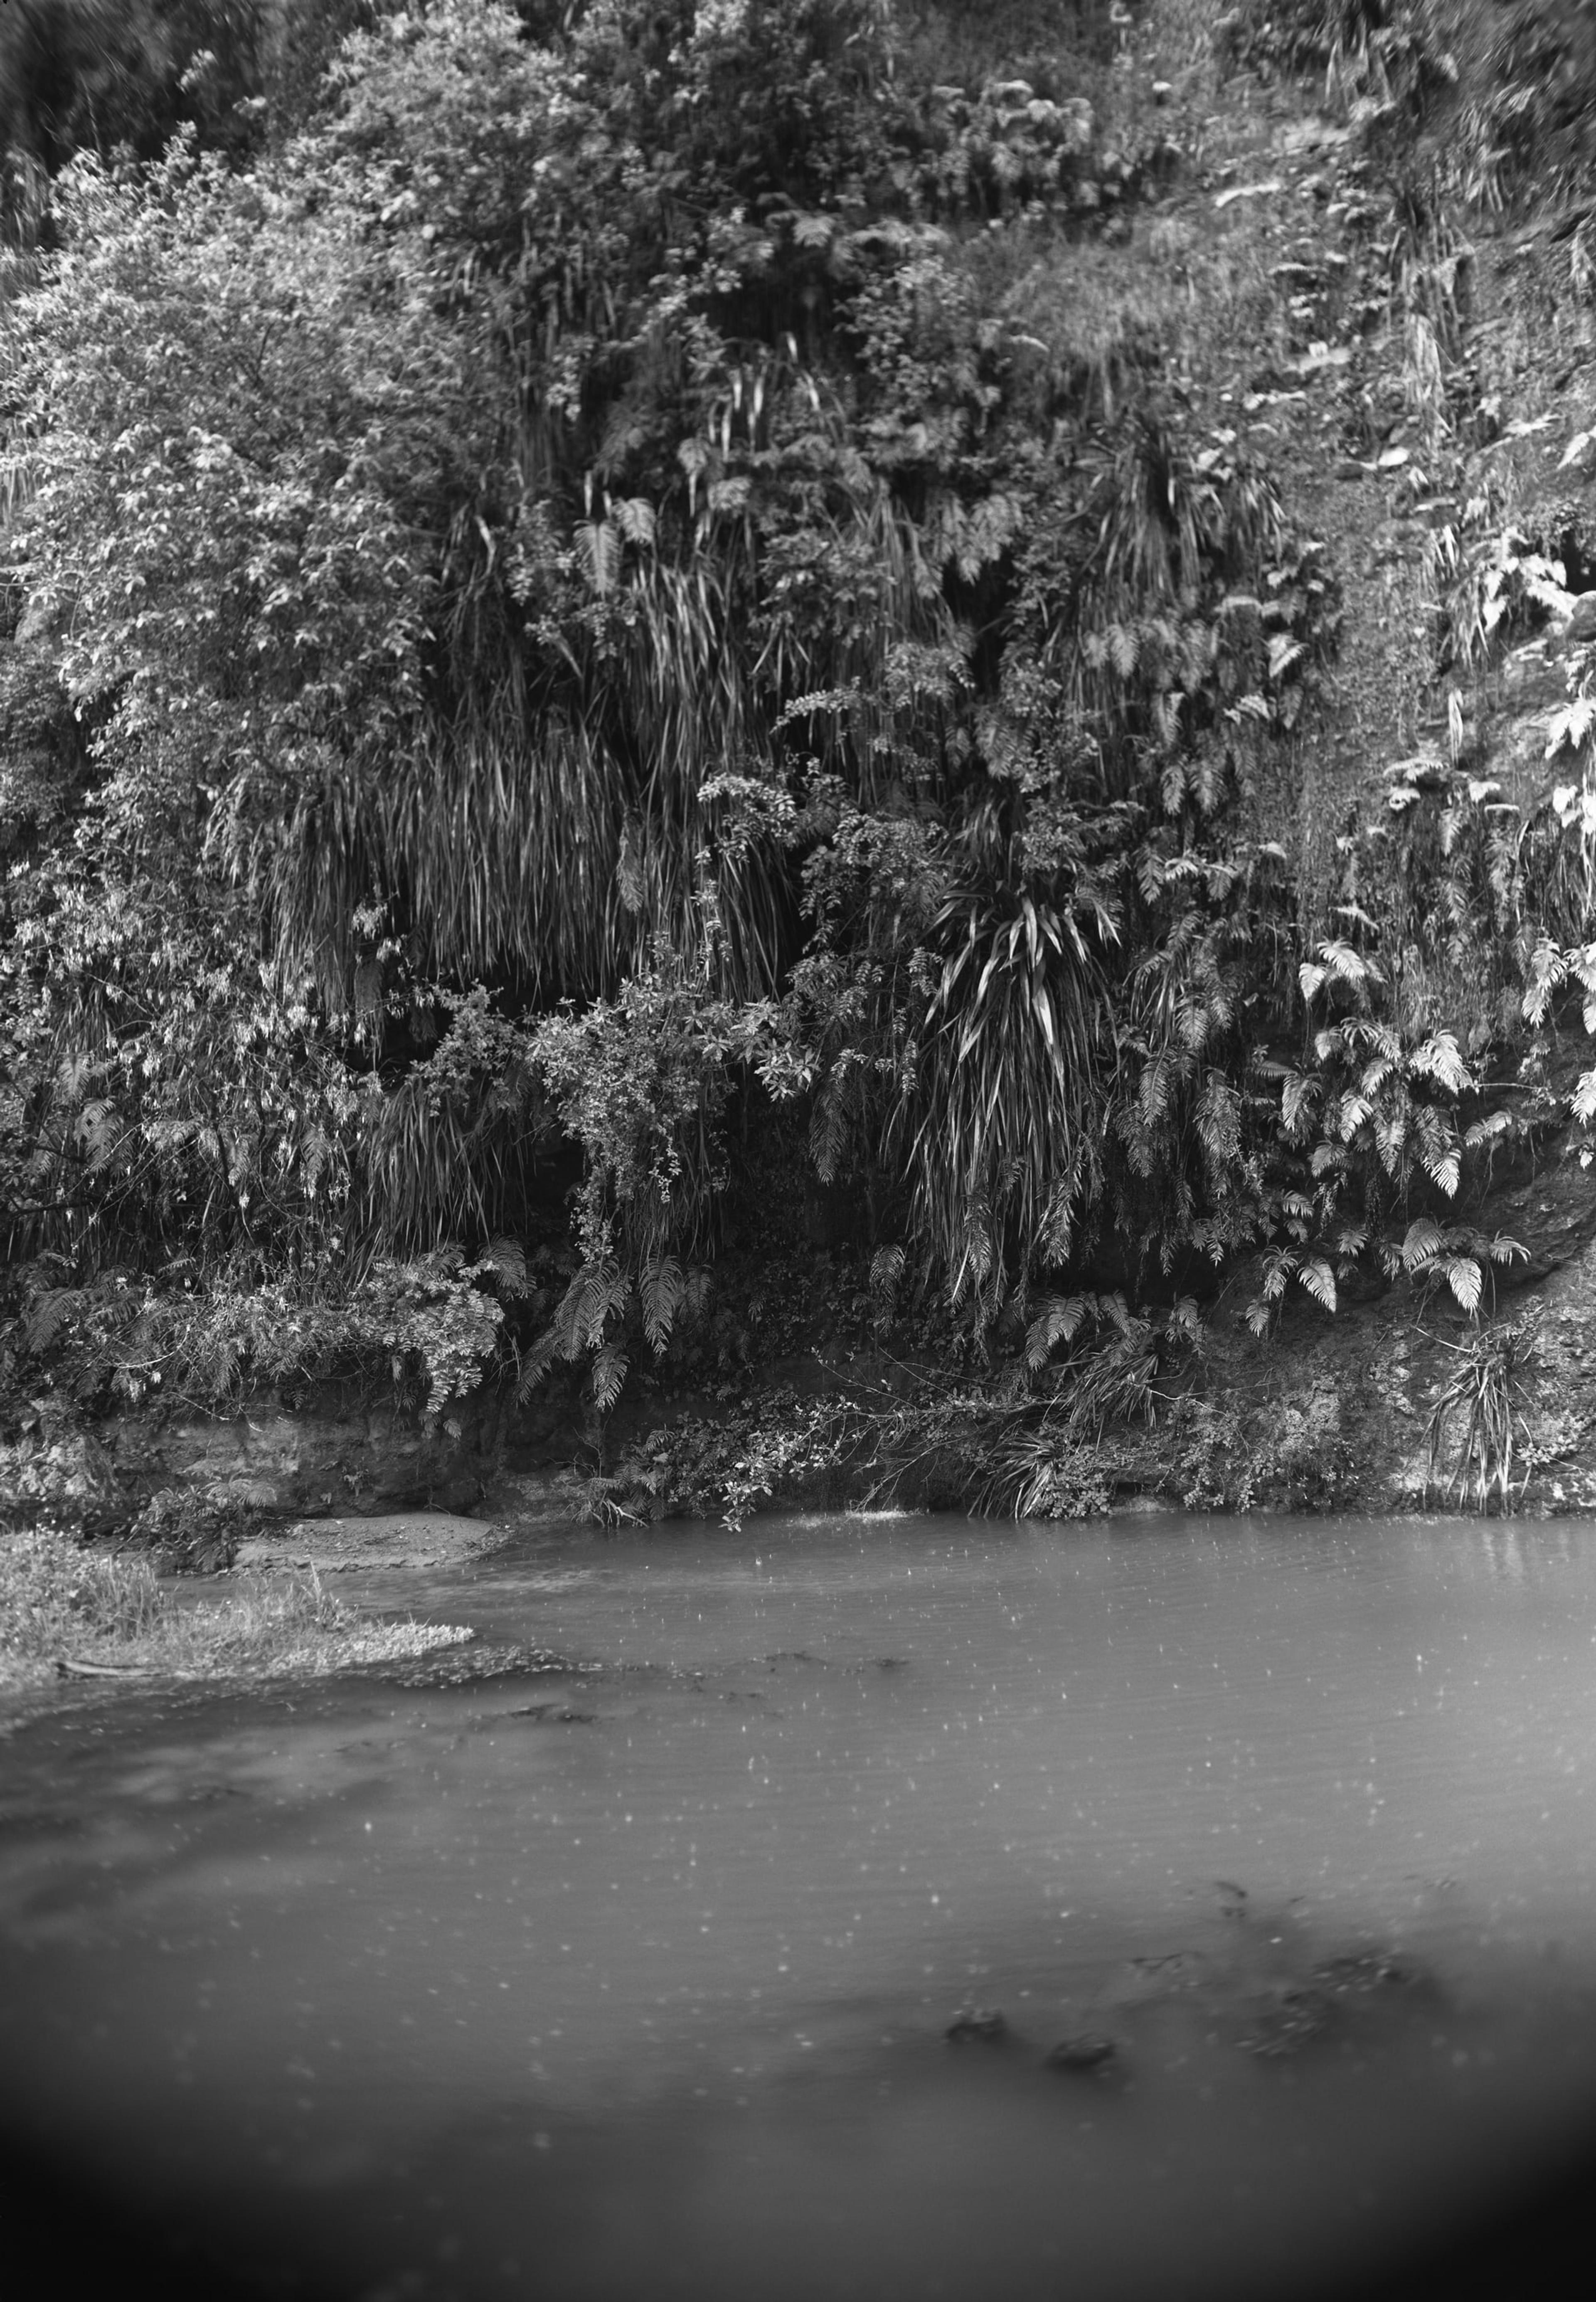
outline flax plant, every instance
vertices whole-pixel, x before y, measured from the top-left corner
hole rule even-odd
[[[1494,1501],[1504,1515],[1514,1508],[1513,1471],[1527,1443],[1527,1427],[1520,1406],[1525,1366],[1535,1349],[1535,1327],[1530,1319],[1475,1331],[1459,1344],[1445,1346],[1456,1362],[1434,1404],[1427,1432],[1426,1492],[1485,1514]],[[1518,1484],[1521,1495],[1528,1475],[1527,1465]],[[1460,1421],[1461,1438],[1452,1435]]]

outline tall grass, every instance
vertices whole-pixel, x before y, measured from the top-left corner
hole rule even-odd
[[[57,1675],[212,1678],[236,1675],[323,1674],[363,1664],[407,1659],[472,1636],[460,1627],[379,1620],[363,1616],[328,1593],[315,1573],[242,1577],[226,1597],[189,1600],[156,1576],[148,1562],[83,1549],[57,1533],[44,1531],[0,1533],[0,1690],[42,1683]]]

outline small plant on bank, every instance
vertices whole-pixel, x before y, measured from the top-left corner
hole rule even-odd
[[[1516,1322],[1478,1330],[1457,1345],[1447,1345],[1456,1363],[1433,1407],[1427,1434],[1426,1493],[1486,1513],[1494,1499],[1504,1514],[1514,1508],[1513,1472],[1527,1441],[1527,1428],[1519,1405],[1525,1366],[1534,1353],[1536,1322],[1528,1315]]]

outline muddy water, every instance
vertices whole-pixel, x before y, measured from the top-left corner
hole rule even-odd
[[[1143,1520],[1090,1529],[853,1519],[532,1538],[449,1579],[348,1587],[374,1602],[469,1622],[517,1667],[456,1684],[369,1676],[241,1694],[92,1698],[0,1741],[0,2123],[213,2268],[261,2290],[399,2302],[487,2298],[1099,2297],[1302,2292],[1307,2268],[1355,2281],[1553,2162],[1596,2105],[1596,1528]],[[1002,2013],[1000,2037],[945,2037],[963,2009]],[[557,1651],[569,1669],[532,1668],[527,1646]]]

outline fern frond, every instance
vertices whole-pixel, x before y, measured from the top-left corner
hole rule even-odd
[[[1042,1368],[1058,1341],[1071,1341],[1088,1316],[1089,1305],[1087,1298],[1072,1297],[1052,1299],[1028,1328],[1025,1346],[1027,1365],[1033,1373]]]
[[[513,1297],[524,1296],[527,1288],[526,1267],[525,1250],[519,1242],[507,1237],[497,1236],[490,1239],[475,1269],[492,1273],[503,1292]]]
[[[47,1351],[69,1322],[75,1307],[87,1299],[83,1290],[69,1287],[41,1290],[32,1297],[22,1322],[22,1335],[26,1348],[31,1354],[41,1355]]]
[[[829,1184],[836,1180],[847,1148],[848,1124],[840,1080],[835,1072],[826,1082],[816,1099],[811,1116],[809,1139],[811,1155],[820,1181]]]
[[[1399,1249],[1401,1266],[1411,1274],[1427,1266],[1442,1252],[1445,1245],[1444,1235],[1437,1224],[1429,1217],[1421,1217],[1410,1224]]]
[[[525,1405],[556,1360],[570,1355],[562,1348],[562,1338],[557,1323],[552,1323],[520,1356],[515,1396],[518,1405]]]
[[[1296,1274],[1299,1282],[1313,1298],[1333,1315],[1337,1308],[1337,1291],[1334,1273],[1329,1263],[1320,1256],[1304,1262]]]
[[[595,1406],[601,1414],[608,1414],[619,1396],[629,1371],[629,1362],[624,1354],[613,1347],[608,1347],[601,1351],[594,1362],[592,1377],[592,1391]]]
[[[1299,1270],[1300,1257],[1295,1249],[1273,1249],[1265,1258],[1261,1292],[1264,1303],[1273,1303],[1281,1298],[1289,1280]]]
[[[1408,1058],[1409,1068],[1419,1076],[1431,1078],[1452,1094],[1462,1094],[1474,1084],[1472,1074],[1451,1031],[1436,1031],[1413,1050]]]
[[[1481,1264],[1474,1257],[1468,1256],[1451,1256],[1439,1258],[1435,1266],[1443,1273],[1455,1298],[1464,1311],[1472,1316],[1477,1310],[1483,1295],[1483,1275]]]
[[[1283,1127],[1289,1137],[1296,1137],[1304,1125],[1310,1122],[1322,1091],[1322,1083],[1317,1078],[1289,1071],[1282,1080],[1281,1113]]]
[[[663,1353],[686,1292],[682,1269],[675,1257],[667,1255],[649,1257],[643,1264],[638,1281],[638,1298],[646,1337],[657,1357]]]
[[[1516,1259],[1529,1260],[1529,1251],[1524,1244],[1505,1234],[1497,1233],[1484,1246],[1484,1251],[1492,1261],[1509,1264]]]
[[[878,1248],[872,1257],[869,1273],[869,1291],[878,1300],[890,1302],[901,1284],[907,1261],[905,1251],[901,1245],[893,1244]]]
[[[619,572],[623,541],[620,530],[609,521],[578,523],[575,538],[578,555],[593,592],[603,598],[614,591]]]
[[[1422,1163],[1432,1179],[1448,1197],[1455,1197],[1459,1185],[1461,1170],[1460,1155],[1455,1148],[1440,1153],[1425,1151],[1422,1154]]]

